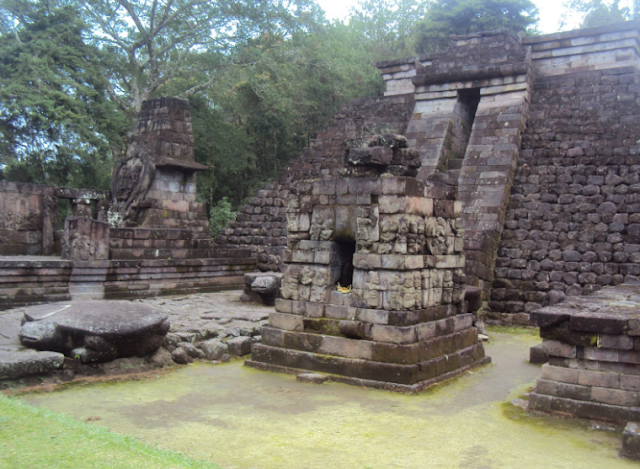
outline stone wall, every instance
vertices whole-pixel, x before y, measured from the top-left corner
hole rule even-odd
[[[536,80],[531,107],[531,116],[525,134],[495,269],[496,279],[492,293],[490,306],[492,319],[504,319],[503,314],[526,313],[541,306],[552,297],[574,296],[592,292],[602,287],[636,279],[640,274],[640,142],[640,74],[635,68],[625,67],[616,69],[543,77]]]
[[[391,125],[395,132],[406,134],[410,147],[422,153],[421,180],[458,181],[464,221],[467,284],[483,288],[490,322],[529,323],[528,312],[565,295],[578,295],[640,276],[640,217],[635,185],[639,183],[640,101],[637,97],[640,62],[638,21],[610,26],[530,38],[517,38],[499,31],[452,38],[450,49],[442,53],[377,64],[388,87],[384,97],[377,103],[390,103],[389,99],[404,100],[404,108]],[[309,148],[269,190],[259,192],[219,242],[260,247],[263,269],[276,266],[280,250],[261,246],[284,246],[284,223],[281,207],[275,220],[270,214],[269,203],[287,195],[290,182],[311,177],[326,177],[344,149],[325,144],[328,136],[343,138],[365,119],[388,119],[387,111],[376,112],[375,101],[364,101],[348,108],[316,142],[318,151]],[[311,154],[316,154],[313,165],[305,163]],[[468,139],[465,127],[472,123]],[[276,226],[273,236],[267,229]]]
[[[0,181],[0,255],[35,255],[50,254],[53,249],[53,232],[56,228],[57,222],[57,201],[54,197],[54,188],[32,184],[20,184]],[[43,236],[46,225],[47,233]]]
[[[336,114],[324,132],[320,133],[303,152],[278,178],[264,187],[241,210],[237,217],[216,241],[219,245],[231,247],[250,246],[257,256],[259,270],[279,270],[281,266],[281,254],[286,245],[286,221],[285,210],[291,184],[297,180],[332,177],[336,175],[338,170],[343,167],[345,151],[345,140],[361,138],[370,135],[385,133],[394,133],[403,134],[413,109],[413,95],[403,95],[357,100],[352,102]]]
[[[19,255],[47,255],[60,254],[60,246],[56,244],[56,230],[58,230],[58,211],[59,199],[70,199],[72,215],[92,216],[94,211],[100,210],[95,202],[109,198],[109,193],[104,191],[47,186],[34,184],[0,181],[0,256]]]

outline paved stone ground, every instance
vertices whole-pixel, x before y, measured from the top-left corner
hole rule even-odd
[[[118,374],[124,371],[131,372],[145,371],[150,368],[172,365],[172,360],[178,362],[174,355],[176,348],[183,348],[189,357],[185,362],[195,359],[211,359],[212,355],[217,359],[227,360],[232,355],[242,355],[247,353],[249,344],[248,337],[252,341],[259,340],[260,330],[267,321],[269,312],[274,308],[257,304],[240,302],[241,289],[222,292],[131,300],[137,302],[145,303],[168,314],[172,326],[164,347],[151,358],[139,358],[121,359],[105,364],[74,365],[67,360],[63,369],[55,372],[52,378],[53,382],[72,380],[78,375],[101,375]],[[25,307],[0,311],[0,380],[15,380],[1,387],[20,385],[33,385],[52,380],[41,379],[43,374],[51,373],[55,369],[44,365],[43,359],[51,361],[50,353],[39,353],[21,345],[18,336]],[[211,355],[201,344],[212,340],[229,344],[221,353]],[[39,375],[16,383],[16,373],[8,370],[30,367],[29,374]],[[247,343],[234,347],[231,341],[235,339],[241,342],[245,337]],[[59,361],[50,365],[59,367]]]
[[[274,308],[253,303],[245,303],[238,301],[243,290],[232,290],[228,291],[182,296],[150,298],[136,301],[140,301],[157,308],[169,314],[169,319],[171,323],[171,332],[189,332],[202,333],[206,331],[217,331],[234,335],[237,329],[245,329],[253,331],[259,330],[267,321],[269,312]]]

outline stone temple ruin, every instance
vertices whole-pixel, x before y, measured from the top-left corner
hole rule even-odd
[[[220,246],[252,247],[261,270],[279,270],[287,244],[285,207],[296,180],[337,178],[344,163],[345,141],[390,133],[406,136],[409,149],[420,152],[421,163],[417,178],[424,183],[437,179],[457,185],[464,231],[463,248],[467,286],[478,288],[482,293],[484,321],[496,324],[530,324],[529,313],[550,303],[638,279],[640,208],[636,193],[640,175],[640,135],[638,22],[617,25],[520,39],[499,31],[452,38],[449,49],[433,56],[415,57],[377,64],[387,85],[385,96],[354,101],[337,114],[326,129],[281,176],[260,190],[217,241]]]
[[[43,302],[139,297],[213,290],[243,283],[243,274],[254,269],[255,263],[248,249],[225,249],[214,245],[210,237],[204,204],[196,200],[195,172],[208,169],[194,160],[191,122],[187,101],[171,98],[163,98],[144,102],[127,152],[114,170],[111,192],[0,182],[0,308]],[[71,201],[71,213],[64,223],[64,230],[56,230],[60,198]]]
[[[209,239],[204,208],[195,198],[195,173],[206,168],[195,162],[187,103],[168,97],[144,103],[132,145],[116,169],[110,192],[0,182],[0,307],[58,300],[147,296],[243,285],[243,273],[254,270],[279,272],[276,280],[261,283],[254,275],[245,283],[272,297],[282,276],[281,295],[248,365],[282,371],[314,370],[334,374],[338,380],[412,392],[487,360],[478,342],[473,313],[492,324],[539,325],[544,342],[531,356],[548,361],[531,401],[534,408],[597,419],[607,413],[612,421],[636,418],[638,403],[635,313],[628,312],[637,294],[631,285],[640,278],[640,24],[632,23],[526,38],[499,31],[453,37],[447,51],[377,64],[387,85],[384,96],[350,102],[282,174],[257,193],[215,243]],[[69,199],[72,211],[63,231],[56,229],[60,199]],[[633,289],[622,305],[610,297]],[[588,302],[579,297],[597,292]]]

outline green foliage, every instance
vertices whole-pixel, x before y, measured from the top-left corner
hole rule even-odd
[[[421,0],[362,0],[356,8],[352,10],[349,26],[358,37],[364,47],[367,56],[372,58],[376,61],[385,61],[414,55],[414,34],[418,21],[426,15],[432,2]]]
[[[53,10],[43,7],[21,12],[21,22],[11,31],[6,31],[0,38],[0,178],[16,181],[102,188],[107,188],[111,163],[111,148],[122,145],[122,138],[131,123],[107,98],[108,76],[105,56],[102,51],[83,42],[82,35],[85,27],[74,10],[68,7]]]
[[[341,24],[314,29],[312,34],[297,32],[288,37],[278,34],[261,36],[236,49],[219,67],[215,83],[201,94],[190,99],[196,144],[196,159],[213,167],[212,173],[199,175],[199,193],[202,199],[211,204],[226,195],[236,208],[265,181],[279,173],[326,124],[328,120],[345,102],[356,97],[377,95],[382,89],[381,78],[369,55],[363,52],[362,43],[350,29]]]
[[[426,15],[418,26],[416,36],[416,48],[419,53],[429,53],[442,48],[448,44],[449,36],[453,34],[465,35],[487,30],[506,29],[515,34],[529,30],[536,24],[538,11],[532,1],[528,0],[439,0],[431,5]]]
[[[237,213],[232,210],[231,204],[226,197],[224,197],[218,201],[216,205],[211,208],[209,221],[210,231],[212,239],[215,239],[230,222],[235,219]]]
[[[631,10],[627,7],[620,7],[620,0],[605,1],[599,0],[572,0],[565,5],[572,12],[576,12],[583,16],[580,28],[586,28],[595,27],[622,22],[632,19]]]
[[[212,54],[226,54],[239,44],[261,34],[279,32],[288,33],[302,27],[318,15],[319,11],[314,3],[304,0],[277,1],[271,0],[241,0],[219,1],[187,0],[158,1],[134,0],[88,0],[76,3],[92,26],[91,40],[109,52],[119,62],[117,86],[121,93],[115,88],[111,98],[120,102],[121,107],[135,114],[140,110],[143,101],[154,96],[167,94],[163,88],[175,79],[188,83],[182,78],[189,74],[199,78],[180,92],[186,97],[209,87],[216,78],[206,67],[207,59]]]

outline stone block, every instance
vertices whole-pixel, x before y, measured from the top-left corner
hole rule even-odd
[[[374,147],[369,147],[351,148],[348,153],[347,160],[352,166],[386,166],[390,164],[393,157],[393,152],[391,148],[379,146]]]
[[[324,317],[331,319],[336,319],[340,320],[349,318],[349,306],[343,306],[328,304],[326,304],[324,310]]]
[[[634,343],[633,338],[626,335],[611,335],[603,334],[598,336],[598,343],[599,347],[606,348],[626,350],[632,350],[634,347]]]
[[[577,400],[590,400],[590,388],[586,386],[583,386],[554,381],[549,381],[544,379],[540,379],[536,382],[535,393],[542,394]]]
[[[350,339],[346,338],[329,336],[324,336],[318,352],[324,354],[357,359],[372,360],[372,349],[373,343],[368,341]]]
[[[404,213],[406,206],[406,198],[402,196],[383,195],[379,197],[378,202],[379,214],[389,214]]]
[[[325,304],[316,302],[308,302],[305,306],[305,312],[303,316],[313,318],[320,318],[324,316],[324,312]]]
[[[275,307],[276,311],[283,313],[287,313],[291,314],[293,310],[293,302],[294,301],[286,299],[278,298],[275,301]]]
[[[365,322],[373,324],[389,324],[389,316],[390,312],[385,310],[375,309],[357,308],[357,317],[358,321]]]
[[[612,373],[595,371],[585,370],[578,370],[578,384],[586,386],[593,386],[607,388],[613,388],[615,389],[620,388],[620,375],[617,373]]]
[[[411,326],[407,327],[393,326],[373,324],[371,328],[371,338],[373,341],[380,342],[400,344],[408,344],[415,343],[417,340],[415,327]]]
[[[591,390],[591,400],[602,403],[619,406],[630,407],[640,405],[639,395],[638,392],[606,388],[592,387]]]
[[[560,367],[552,366],[548,364],[544,364],[541,369],[541,377],[546,380],[562,382],[572,384],[577,384],[578,380],[579,370]]]
[[[416,335],[418,341],[424,341],[435,337],[437,333],[436,324],[433,320],[432,322],[423,323],[416,326]]]
[[[611,362],[619,362],[619,351],[614,349],[602,349],[591,347],[584,347],[583,358],[589,360]]]
[[[534,364],[544,364],[549,362],[549,356],[546,352],[541,346],[540,344],[530,348],[529,363]]]
[[[640,460],[640,425],[636,422],[628,422],[625,427],[622,438],[622,449],[621,453],[624,457],[635,460]]]
[[[228,347],[229,353],[234,356],[243,356],[247,355],[251,353],[252,340],[251,337],[241,336],[227,340],[226,344]]]
[[[544,339],[540,346],[541,350],[549,356],[551,357],[555,357],[576,358],[576,346],[574,346],[557,341]]]
[[[423,216],[432,216],[434,212],[434,204],[433,199],[422,197],[406,197],[406,204],[405,213],[409,214],[413,214]]]
[[[279,313],[269,313],[269,325],[272,327],[285,330],[301,332],[304,330],[303,320],[302,316],[296,315],[287,314]]]
[[[619,379],[620,389],[632,391],[640,391],[640,376],[636,375],[620,374]]]

